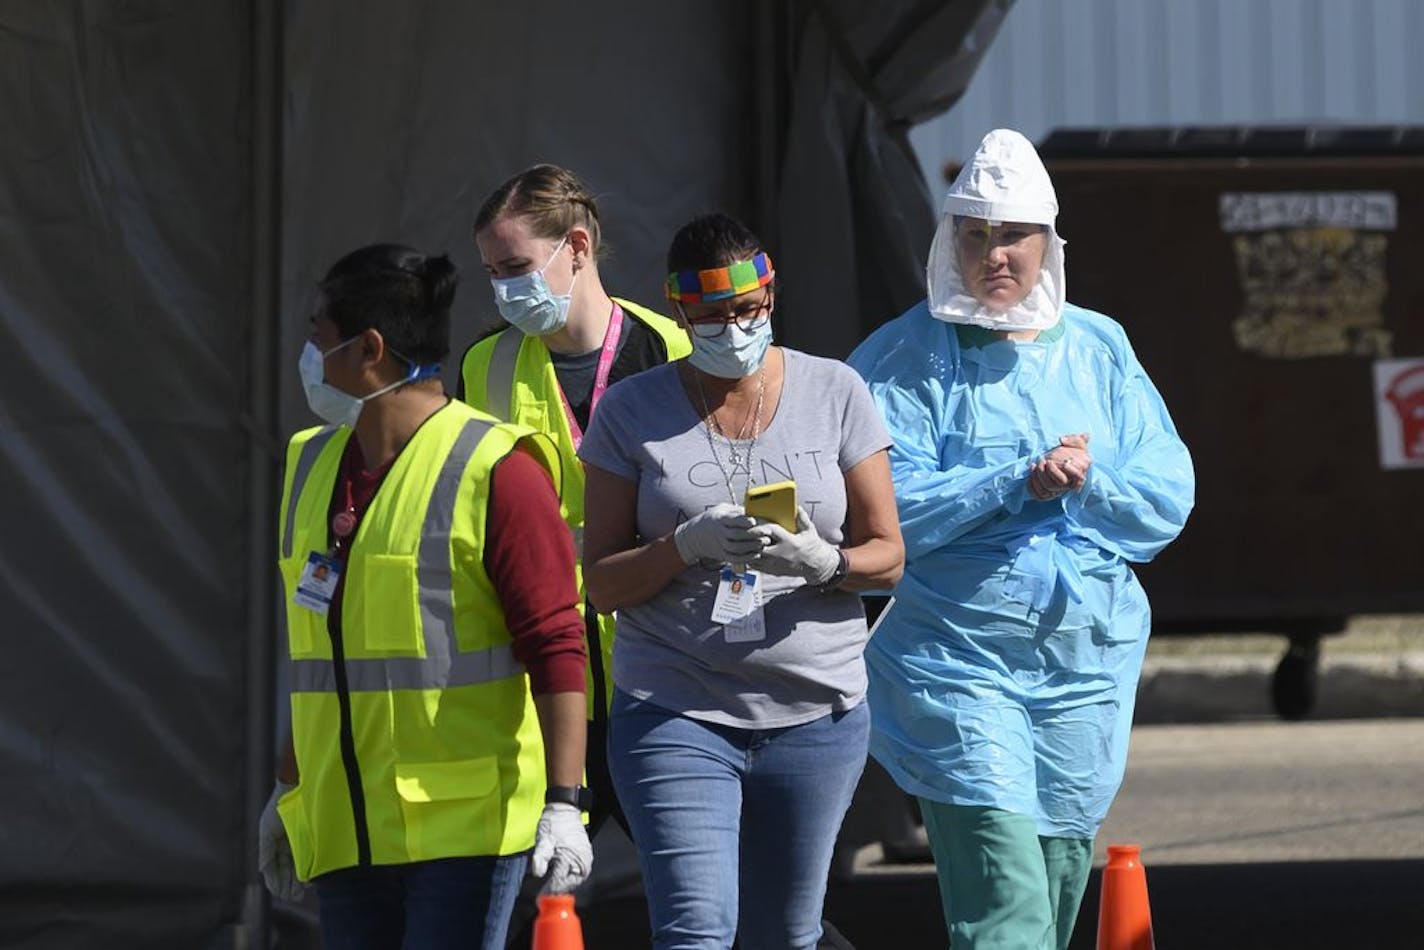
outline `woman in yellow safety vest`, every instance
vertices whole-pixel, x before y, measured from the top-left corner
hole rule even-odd
[[[395,245],[373,245],[344,256],[326,275],[299,368],[309,405],[328,425],[296,434],[288,447],[280,516],[279,566],[285,590],[289,648],[291,724],[274,791],[259,823],[259,865],[268,888],[279,898],[296,899],[308,880],[315,884],[325,947],[503,948],[514,900],[529,863],[549,891],[570,892],[587,876],[593,857],[577,799],[585,746],[583,625],[575,607],[574,552],[558,508],[558,455],[545,437],[481,413],[445,395],[438,372],[448,353],[449,313],[457,278],[450,261]]]
[[[517,174],[489,195],[475,217],[474,237],[492,283],[497,309],[509,325],[473,344],[463,357],[460,396],[471,405],[495,416],[549,435],[558,446],[563,475],[563,513],[580,550],[584,519],[584,474],[576,452],[605,389],[621,379],[687,355],[692,350],[685,332],[671,319],[604,290],[598,267],[602,238],[596,201],[572,171],[542,163]],[[609,778],[604,749],[606,710],[611,697],[612,617],[600,616],[584,603],[589,659],[588,707],[589,729],[588,779],[592,791],[591,832],[611,814],[627,830]]]

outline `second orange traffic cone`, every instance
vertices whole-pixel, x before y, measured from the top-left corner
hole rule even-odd
[[[1144,869],[1140,859],[1140,847],[1136,845],[1108,845],[1108,862],[1102,873],[1100,907],[1096,948],[1100,950],[1154,950],[1150,910]]]
[[[573,894],[545,895],[538,897],[539,913],[534,925],[532,950],[584,950],[581,926],[575,910],[575,904]]]

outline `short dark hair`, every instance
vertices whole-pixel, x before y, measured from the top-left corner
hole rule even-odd
[[[458,281],[457,269],[446,255],[427,256],[407,246],[394,244],[373,244],[348,253],[335,263],[318,285],[324,296],[324,314],[334,322],[343,341],[368,329],[376,329],[395,353],[422,365],[441,363],[449,353],[450,311]]]
[[[748,260],[764,249],[762,243],[755,234],[738,220],[722,212],[714,212],[697,216],[680,228],[673,238],[667,254],[667,268],[670,272],[717,268],[740,261]]]

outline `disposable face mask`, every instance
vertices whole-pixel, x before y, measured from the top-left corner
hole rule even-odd
[[[688,358],[693,366],[713,376],[731,379],[739,379],[750,375],[761,367],[772,338],[771,324],[769,320],[753,331],[744,331],[734,323],[729,324],[721,334],[709,339],[691,333],[692,351]]]
[[[491,278],[497,309],[503,318],[526,335],[541,336],[556,332],[565,326],[572,295],[573,282],[567,294],[553,295],[544,279],[544,272],[567,240],[563,238],[543,266],[537,270],[520,276],[505,278]]]
[[[363,397],[354,396],[324,382],[324,362],[330,355],[355,342],[360,337],[353,337],[324,352],[309,340],[305,345],[299,359],[299,373],[309,407],[317,416],[330,424],[354,427],[366,402],[416,380],[430,377],[438,373],[439,366],[421,367],[392,350],[393,355],[411,364],[411,370],[406,377]]]
[[[327,357],[354,342],[358,337],[352,338],[323,353],[311,340],[306,343],[299,359],[299,372],[308,404],[313,413],[330,424],[353,426],[359,416],[363,403],[362,399],[346,393],[324,382],[324,364]]]

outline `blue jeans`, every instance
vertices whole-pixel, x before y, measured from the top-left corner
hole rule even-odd
[[[347,868],[315,878],[323,940],[327,950],[467,950],[475,946],[487,950],[503,950],[511,912],[528,864],[528,852],[513,855],[442,859],[409,864]]]
[[[744,950],[812,950],[821,936],[820,922],[834,842],[865,763],[870,718],[865,704],[797,726],[763,730],[749,730],[701,722],[616,691],[610,716],[609,749],[614,784],[637,843],[655,950],[726,950],[736,937]]]

